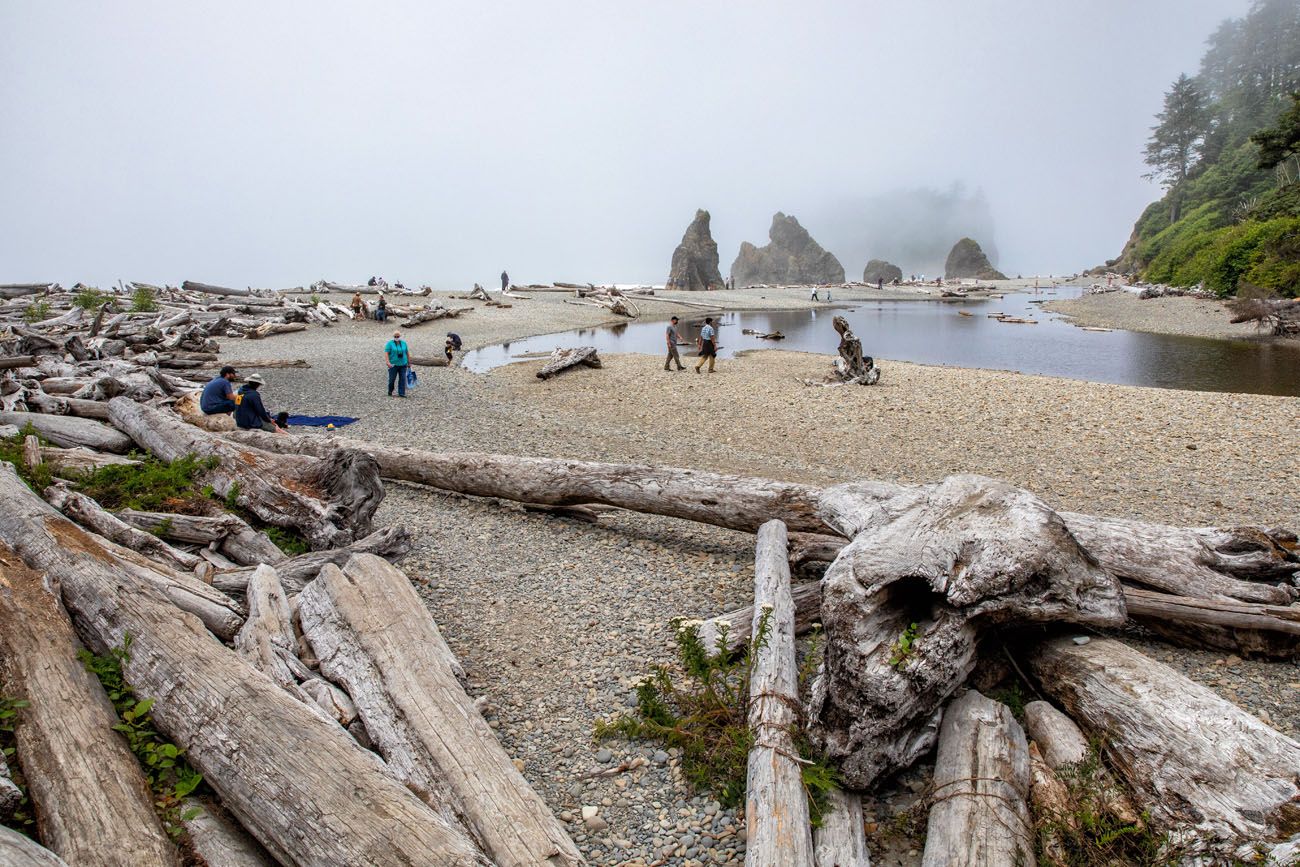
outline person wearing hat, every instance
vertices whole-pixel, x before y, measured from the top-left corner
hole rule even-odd
[[[234,413],[236,428],[248,430],[261,430],[280,433],[284,432],[275,422],[265,408],[258,390],[264,381],[260,374],[254,374],[248,377],[240,392],[240,402]]]
[[[394,331],[392,339],[386,343],[384,350],[388,367],[388,377],[387,392],[389,397],[393,396],[394,385],[397,385],[399,397],[405,398],[407,373],[409,362],[409,351],[406,342],[402,340],[400,331]]]
[[[232,384],[236,377],[236,369],[230,366],[225,366],[220,369],[219,375],[207,383],[202,390],[200,401],[200,409],[205,415],[226,414],[234,412],[238,406]]]

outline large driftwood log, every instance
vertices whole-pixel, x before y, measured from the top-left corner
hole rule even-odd
[[[67,448],[84,447],[97,451],[124,454],[132,447],[131,439],[114,428],[96,421],[72,416],[36,413],[0,412],[0,424],[12,424],[22,429],[29,425],[40,435],[55,445]]]
[[[815,849],[814,854],[817,867],[870,867],[869,853],[866,844],[863,814],[860,795],[836,789],[827,794],[827,805],[829,812],[823,813],[821,826],[814,830]]]
[[[14,736],[36,812],[41,837],[49,847],[73,865],[174,865],[177,855],[154,812],[152,795],[136,760],[112,727],[119,720],[98,682],[76,656],[78,644],[71,624],[54,594],[45,588],[42,575],[28,567],[11,547],[0,542],[0,692],[8,698],[30,702],[18,716]],[[8,863],[0,846],[0,863]]]
[[[1107,756],[1156,823],[1165,827],[1189,827],[1209,846],[1250,842],[1280,842],[1300,830],[1300,744],[1172,669],[1116,641],[1096,638],[1080,646],[1067,637],[1046,641],[1029,660],[1043,690],[1057,700],[1090,733],[1102,739]]]
[[[183,291],[224,296],[236,296],[241,297],[252,296],[252,290],[248,288],[235,288],[219,286],[186,280],[182,284],[181,288]]]
[[[1125,598],[1130,616],[1148,629],[1174,643],[1197,647],[1213,647],[1252,656],[1295,658],[1300,651],[1300,605],[1280,606],[1249,603],[1223,599],[1203,599],[1159,593],[1125,586]]]
[[[187,425],[175,416],[117,397],[109,403],[112,422],[144,448],[166,461],[189,455],[218,459],[219,465],[207,472],[206,479],[220,496],[234,495],[236,503],[269,524],[298,530],[316,550],[346,545],[369,532],[371,519],[382,498],[383,489],[374,459],[358,450],[341,449],[320,460],[296,456],[279,456],[245,447]]]
[[[476,308],[470,307],[449,309],[439,303],[406,314],[406,319],[401,324],[403,328],[411,328],[428,322],[446,318],[455,318],[464,313],[471,311]]]
[[[241,566],[256,566],[264,563],[276,564],[286,559],[285,555],[265,533],[255,530],[239,517],[228,513],[210,517],[148,512],[126,509],[117,513],[117,517],[131,526],[162,538],[191,544],[216,545],[217,550]]]
[[[411,547],[410,533],[400,526],[392,526],[377,531],[347,547],[313,552],[282,560],[274,565],[280,582],[288,594],[297,595],[310,582],[315,579],[322,568],[328,564],[343,566],[353,555],[362,553],[395,558],[407,553]],[[244,593],[254,570],[246,568],[219,572],[213,576],[213,586],[224,593]]]
[[[853,788],[868,788],[883,774],[908,766],[932,745],[942,703],[962,685],[973,667],[980,636],[985,630],[1006,625],[1065,621],[1115,627],[1126,620],[1119,583],[1090,560],[1052,510],[1028,492],[981,476],[952,476],[936,484],[908,488],[883,503],[844,488],[826,507],[854,538],[828,570],[822,584],[822,621],[826,632],[825,661],[813,687],[811,732],[832,759],[839,761],[844,780]]]
[[[181,802],[182,817],[197,811],[191,818],[182,821],[194,849],[209,867],[276,867],[275,863],[260,845],[254,840],[230,817],[208,803],[191,798]]]
[[[361,554],[350,559],[342,570],[330,564],[298,597],[296,612],[325,675],[348,688],[371,739],[393,773],[438,812],[467,826],[493,862],[502,865],[577,865],[584,861],[565,831],[513,764],[462,689],[449,662],[450,655],[428,611],[403,573],[376,556]]]
[[[0,522],[0,541],[10,544],[30,567],[55,575],[70,571],[99,575],[107,573],[129,576],[131,580],[154,587],[176,607],[194,614],[216,635],[225,639],[232,638],[244,621],[242,612],[233,600],[193,576],[165,568],[134,551],[82,530],[30,491],[8,464],[0,464],[0,499],[7,506]]]
[[[922,867],[957,867],[961,866],[1035,864],[1034,837],[1026,802],[1029,792],[1029,753],[1024,733],[1008,707],[971,690],[949,704],[943,718],[934,773],[934,784]]]
[[[305,699],[297,690],[299,672],[303,668],[297,659],[297,641],[292,627],[290,607],[274,568],[268,565],[261,565],[255,569],[247,587],[248,617],[233,642],[234,649],[254,667],[264,672],[280,686]]]
[[[91,498],[60,486],[54,486],[45,490],[44,497],[53,506],[73,521],[111,541],[138,552],[167,567],[182,572],[191,572],[202,562],[201,558],[174,548],[156,536],[133,527],[102,508]]]
[[[602,364],[594,347],[587,346],[567,349],[556,348],[536,374],[537,378],[545,380],[564,370],[580,364],[593,368],[600,368]]]
[[[751,639],[755,648],[749,695],[748,722],[754,738],[748,757],[746,809],[746,867],[784,866],[813,867],[814,859],[808,803],[792,733],[799,723],[799,696],[794,627],[794,608],[790,593],[787,532],[785,525],[776,519],[759,528],[755,553],[754,608],[762,613],[754,623]]]
[[[0,358],[0,369],[9,369],[32,366],[36,363],[36,359],[34,355],[19,355]]]
[[[65,396],[48,395],[42,391],[29,391],[26,397],[26,402],[31,411],[56,415],[68,415],[104,421],[108,420],[107,405],[103,402]]]
[[[69,867],[67,862],[29,838],[7,827],[0,825],[0,865],[7,867]]]
[[[0,284],[0,298],[12,299],[44,292],[56,291],[58,284],[52,283],[13,283],[9,284]]]
[[[122,671],[138,695],[155,699],[151,714],[158,727],[187,752],[188,759],[220,795],[223,803],[276,859],[287,865],[472,865],[486,867],[489,863],[460,829],[448,824],[385,772],[376,756],[359,748],[347,733],[302,704],[211,636],[195,619],[181,614],[149,583],[118,567],[119,557],[64,519],[41,520],[49,508],[26,489],[9,467],[0,466],[0,496],[17,505],[0,525],[0,535],[23,534],[25,547],[14,546],[29,565],[39,564],[61,586],[63,598],[82,636],[96,653],[123,644],[128,633],[133,641]],[[40,553],[53,548],[81,551],[80,562],[54,561]]]

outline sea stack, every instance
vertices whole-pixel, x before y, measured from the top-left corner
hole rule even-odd
[[[693,291],[701,291],[725,288],[719,268],[719,258],[717,244],[711,237],[709,212],[701,209],[697,211],[694,219],[686,231],[681,242],[674,252],[666,288]]]
[[[902,276],[901,268],[887,261],[878,259],[872,259],[866,265],[863,276],[863,283],[875,283],[880,282],[889,283],[895,280],[901,280]]]
[[[814,285],[843,283],[845,279],[844,269],[836,257],[820,246],[800,224],[795,217],[778,212],[773,217],[769,233],[769,244],[761,248],[743,241],[738,255],[731,268],[731,276],[736,286],[745,286],[761,284],[792,285]]]
[[[1006,280],[1006,276],[993,267],[977,242],[969,238],[963,238],[954,245],[947,258],[945,266],[945,279],[954,279],[971,278],[983,280]]]

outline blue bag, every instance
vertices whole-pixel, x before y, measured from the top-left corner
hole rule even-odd
[[[412,369],[409,366],[406,373],[406,384],[408,388],[412,388],[418,385],[418,378],[416,372]]]

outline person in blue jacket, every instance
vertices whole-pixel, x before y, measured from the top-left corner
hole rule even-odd
[[[285,431],[277,425],[265,408],[258,390],[264,381],[260,374],[254,374],[248,377],[240,391],[240,402],[234,413],[236,428],[248,430],[264,430],[269,432],[284,433]]]
[[[203,388],[200,400],[200,408],[205,415],[226,414],[234,412],[237,407],[232,382],[237,376],[235,368],[227,365],[221,368],[219,375],[207,383]]]

